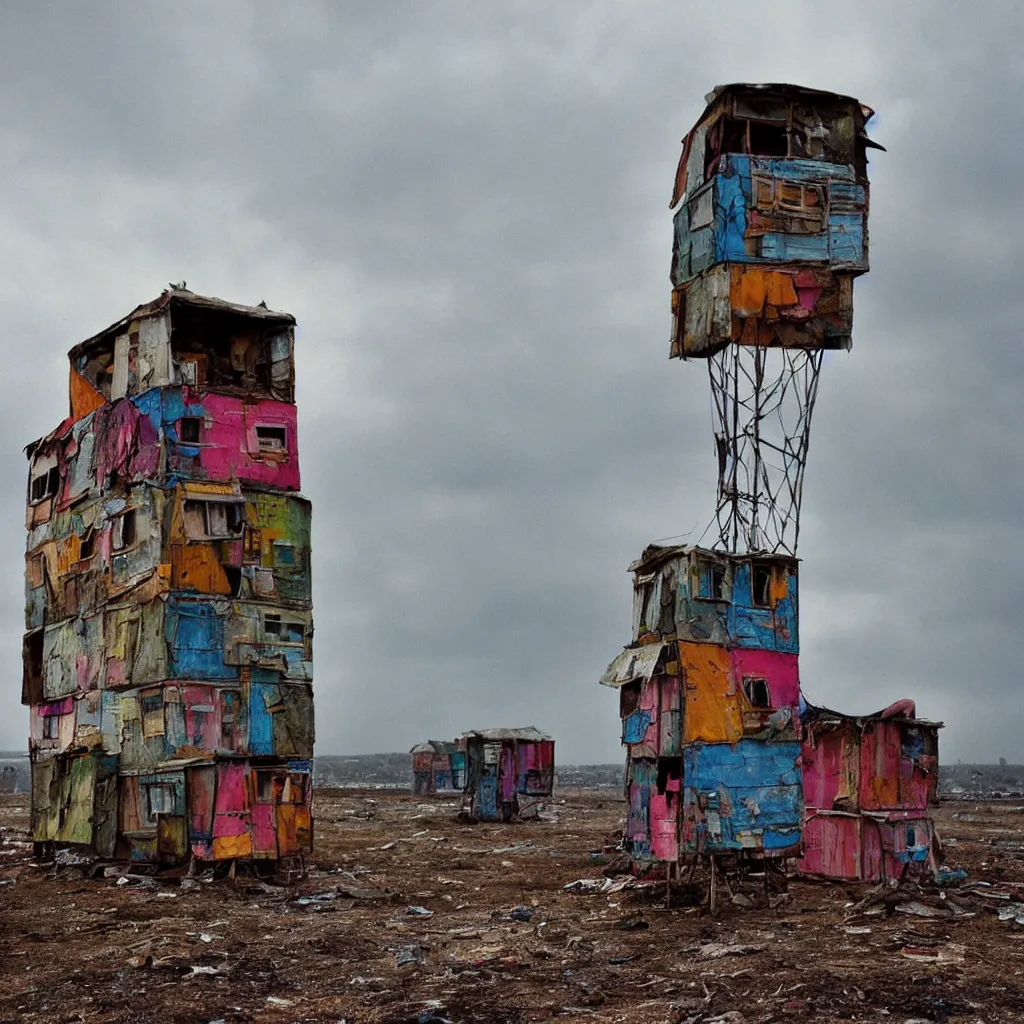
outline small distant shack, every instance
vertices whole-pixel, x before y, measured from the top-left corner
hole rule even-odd
[[[936,873],[940,853],[929,809],[938,804],[938,731],[943,724],[917,719],[915,702],[902,699],[879,713],[856,717],[809,705],[802,711],[803,742],[802,746],[803,782],[806,813],[803,856],[798,862],[800,873],[830,879],[875,882],[900,878],[911,872]]]
[[[462,737],[466,754],[466,777],[463,805],[473,819],[484,821],[509,821],[513,819],[536,817],[541,805],[552,795],[554,778],[554,739],[531,725],[523,728],[479,730],[465,733]]]
[[[414,746],[410,752],[413,759],[413,776],[412,793],[416,796],[456,796],[464,790],[466,775],[466,757],[463,743],[459,739],[453,742],[429,740]]]

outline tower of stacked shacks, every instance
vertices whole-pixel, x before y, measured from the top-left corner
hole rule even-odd
[[[70,416],[29,449],[23,704],[29,705],[33,835],[40,853],[54,848],[66,855],[161,863],[255,860],[291,867],[312,847],[311,766],[313,738],[310,504],[299,492],[292,315],[200,296],[177,286],[70,350]]]
[[[872,112],[852,98],[788,85],[738,85],[718,87],[707,97],[707,108],[685,139],[670,207],[676,208],[672,270],[672,358],[702,361],[709,371],[718,475],[715,542],[710,546],[648,547],[634,564],[634,609],[632,642],[610,665],[601,682],[619,688],[623,743],[627,749],[627,850],[638,872],[667,865],[669,877],[684,863],[721,864],[797,856],[801,851],[805,812],[801,758],[797,537],[809,429],[824,351],[851,347],[853,279],[867,271],[867,124]]]

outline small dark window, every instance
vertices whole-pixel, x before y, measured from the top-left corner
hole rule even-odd
[[[202,420],[198,417],[185,417],[180,420],[180,427],[179,434],[181,443],[199,443]]]
[[[240,695],[237,691],[223,690],[220,692],[221,714],[221,743],[223,747],[233,748],[236,742],[240,701]]]
[[[282,621],[280,615],[272,614],[266,614],[264,620],[264,631],[267,635],[280,636],[282,632]]]
[[[48,739],[57,739],[59,735],[60,715],[46,715],[43,720],[43,738]]]
[[[231,592],[231,596],[236,598],[240,596],[241,590],[242,570],[238,567],[226,565],[222,567],[228,582]]]
[[[653,580],[646,580],[639,585],[640,607],[639,627],[641,633],[648,631],[652,628],[651,615],[651,605],[653,594],[654,585]]]
[[[788,136],[785,126],[777,124],[768,124],[756,122],[750,122],[750,154],[754,155],[774,157],[787,157],[789,152]]]
[[[746,139],[747,121],[727,117],[722,119],[722,140],[719,152],[725,154],[739,154],[747,152]]]
[[[772,569],[770,565],[753,563],[751,573],[752,585],[752,605],[760,607],[771,607],[771,593]]]
[[[236,535],[242,532],[244,525],[244,506],[241,504],[226,504],[226,521],[228,530],[232,535]]]
[[[698,563],[699,579],[699,588],[697,596],[703,599],[712,600],[725,600],[725,566],[718,563],[708,561]]]
[[[259,451],[282,451],[286,449],[286,428],[282,426],[255,426],[256,434]]]
[[[718,565],[712,565],[711,570],[711,589],[712,597],[716,600],[724,600],[725,594],[725,570],[724,566]]]
[[[272,771],[256,771],[257,785],[257,799],[263,802],[273,801],[276,793],[275,776]]]
[[[26,635],[23,641],[23,672],[22,703],[30,705],[43,702],[43,684],[44,634],[42,628]]]
[[[134,509],[130,509],[121,515],[115,523],[114,532],[114,541],[113,545],[115,550],[124,550],[134,545],[136,540],[136,513]]]
[[[627,684],[620,688],[620,717],[624,719],[633,714],[639,704],[641,693],[641,684],[638,680]]]
[[[60,476],[58,467],[52,467],[47,471],[40,474],[32,479],[31,486],[31,501],[35,503],[56,495],[60,486]]]
[[[92,558],[95,550],[95,531],[89,530],[80,540],[79,560],[84,561]]]
[[[677,757],[660,758],[657,763],[658,768],[657,785],[657,792],[663,796],[668,790],[668,782],[681,780],[683,772],[682,758]],[[674,789],[678,792],[678,785]]]
[[[744,692],[750,704],[756,708],[771,708],[771,703],[768,685],[765,679],[757,677],[744,677],[743,682]]]

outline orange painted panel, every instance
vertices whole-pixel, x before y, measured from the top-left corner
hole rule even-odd
[[[106,400],[101,393],[97,391],[89,381],[75,370],[71,368],[70,375],[70,394],[71,418],[77,421],[105,404]]]
[[[742,709],[743,701],[731,678],[729,652],[727,648],[709,644],[680,642],[680,663],[684,694],[683,733],[684,743],[697,741],[734,744],[743,737]]]
[[[777,308],[795,306],[799,303],[791,274],[754,267],[744,267],[732,266],[731,271],[731,304],[734,315],[747,318],[765,316],[770,319],[777,315]]]
[[[213,839],[213,856],[214,860],[244,858],[252,857],[253,852],[252,841],[248,832],[233,836],[218,836]]]
[[[208,543],[195,543],[191,544],[174,544],[171,548],[172,587],[176,589],[193,589],[203,594],[231,594],[231,587],[219,559],[215,545]]]

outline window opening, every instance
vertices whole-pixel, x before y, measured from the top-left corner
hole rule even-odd
[[[164,784],[152,784],[147,787],[147,803],[148,815],[150,822],[154,821],[157,815],[174,813],[174,791],[173,786]]]
[[[59,469],[55,466],[33,478],[31,486],[31,501],[35,503],[56,495],[59,489],[60,479]]]
[[[650,613],[654,587],[654,577],[644,577],[638,583],[638,588],[640,603],[640,609],[639,624],[641,631],[651,628]]]
[[[239,502],[219,502],[195,500],[185,500],[183,512],[187,531],[191,539],[233,539],[242,533],[244,526],[244,505]]]
[[[749,155],[755,155],[773,157],[788,157],[789,149],[788,133],[784,125],[751,121],[749,125]]]
[[[284,451],[286,447],[286,428],[282,426],[257,425],[255,429],[259,451]]]
[[[753,563],[751,572],[752,580],[752,605],[759,607],[771,607],[771,593],[772,569],[770,565]]]
[[[113,543],[114,550],[124,550],[134,545],[136,541],[136,513],[135,509],[129,509],[115,520]]]
[[[92,558],[95,550],[95,532],[90,530],[80,539],[79,558],[81,562]]]
[[[756,677],[744,677],[743,682],[744,692],[750,704],[756,708],[770,708],[771,704],[768,684],[764,678]]]
[[[237,691],[224,690],[220,692],[221,714],[221,741],[223,746],[227,748],[234,748],[237,739],[238,719],[240,703],[240,695]]]
[[[198,417],[185,417],[180,420],[179,435],[181,443],[198,443],[200,439],[201,426],[202,420]]]
[[[284,642],[303,642],[305,629],[303,623],[284,619],[278,614],[269,613],[264,615],[264,632],[269,636],[275,637]]]
[[[620,688],[620,717],[624,719],[633,714],[639,704],[641,693],[641,684],[638,680],[627,684]]]
[[[699,578],[697,598],[710,600],[725,600],[725,566],[718,563],[707,561],[697,563]]]
[[[275,783],[277,780],[273,771],[257,771],[257,799],[262,802],[274,801],[276,788]]]

